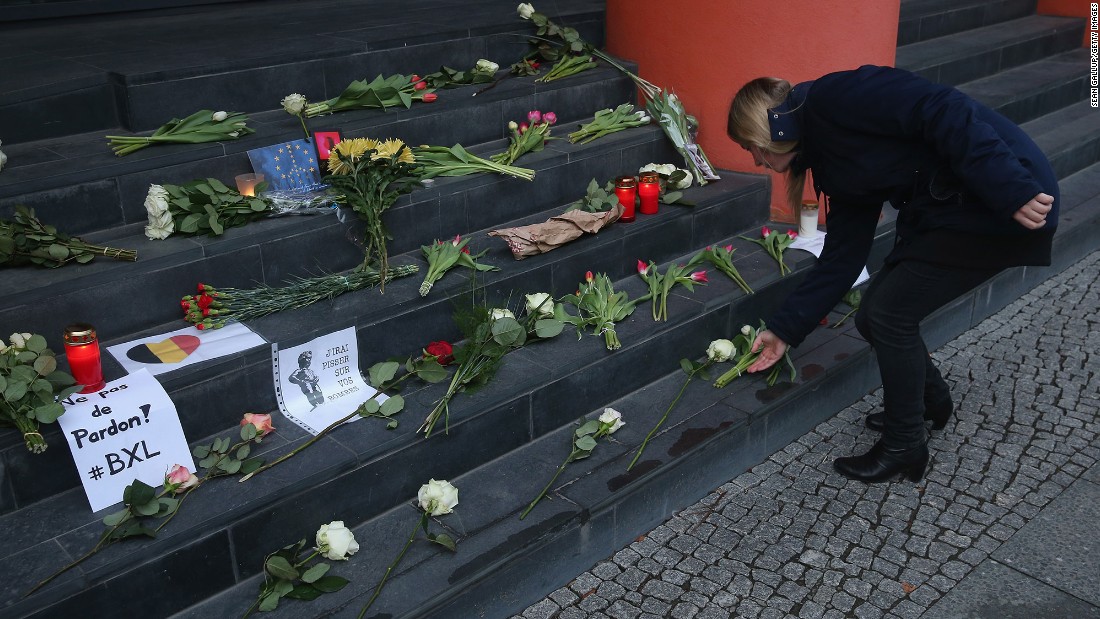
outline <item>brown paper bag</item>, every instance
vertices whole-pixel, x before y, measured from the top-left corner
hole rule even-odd
[[[499,229],[489,232],[489,236],[501,237],[507,243],[516,260],[521,260],[526,257],[548,252],[581,236],[585,233],[593,234],[620,218],[624,210],[621,205],[616,205],[613,210],[595,213],[579,210],[570,211],[551,218],[544,223],[512,228]]]

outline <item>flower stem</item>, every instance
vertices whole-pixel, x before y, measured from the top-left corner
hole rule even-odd
[[[422,516],[420,520],[411,532],[409,537],[401,551],[394,560],[388,567],[383,577],[377,586],[372,596],[358,615],[358,619],[362,619],[367,611],[373,604],[379,595],[389,576],[401,560],[415,539],[417,531],[421,528],[426,526],[429,515],[426,511]]]
[[[559,467],[553,476],[539,494],[527,507],[520,515],[520,520],[524,519],[540,500],[544,497],[558,477],[573,460],[574,453],[571,453]]]
[[[708,359],[708,362],[699,368],[690,372],[679,392],[655,426],[652,428],[643,441],[627,468],[627,471],[630,471],[644,451],[648,443],[664,423],[673,409],[681,398],[696,374],[711,364]]]
[[[40,454],[47,450],[47,444],[42,435],[36,422],[31,420],[16,410],[8,403],[4,403],[12,410],[11,419],[23,435],[26,447],[31,453]]]

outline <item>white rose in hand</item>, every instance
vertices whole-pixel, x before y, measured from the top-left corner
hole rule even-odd
[[[332,560],[347,560],[349,556],[354,554],[359,550],[359,546],[355,540],[352,532],[344,525],[343,521],[334,521],[320,527],[316,535],[316,546],[325,558]]]
[[[622,416],[620,412],[611,408],[605,408],[604,411],[598,419],[601,424],[608,426],[607,434],[612,434],[625,425],[625,423],[621,418]]]
[[[431,479],[428,483],[423,485],[418,492],[418,501],[421,508],[431,516],[438,516],[452,513],[453,509],[458,503],[458,489],[445,480],[438,480]]]

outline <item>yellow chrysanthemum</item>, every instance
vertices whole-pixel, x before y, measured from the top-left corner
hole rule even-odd
[[[401,140],[392,138],[384,141],[376,147],[376,153],[372,155],[372,159],[388,159],[396,154],[399,162],[411,164],[415,164],[415,159],[410,149]]]
[[[331,150],[328,160],[328,168],[331,173],[342,175],[351,173],[352,169],[351,164],[357,161],[366,153],[379,147],[380,142],[369,138],[355,138],[341,141]]]

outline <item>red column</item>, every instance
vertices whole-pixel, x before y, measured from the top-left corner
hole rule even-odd
[[[1053,15],[1085,18],[1087,21],[1090,17],[1090,6],[1092,2],[1085,0],[1039,0],[1036,13],[1043,15]],[[1082,47],[1088,47],[1090,42],[1090,29],[1087,22]]]
[[[729,103],[740,86],[754,78],[767,75],[781,77],[795,84],[833,71],[854,68],[864,64],[894,64],[900,0],[877,0],[873,2],[852,2],[848,0],[699,0],[682,4],[644,0],[607,0],[607,48],[612,54],[637,62],[641,76],[660,86],[674,90],[700,123],[699,140],[714,165],[725,169],[761,173],[765,170],[753,166],[752,158],[726,136],[725,129]],[[773,174],[772,218],[793,223],[799,218],[785,204],[784,180]]]

